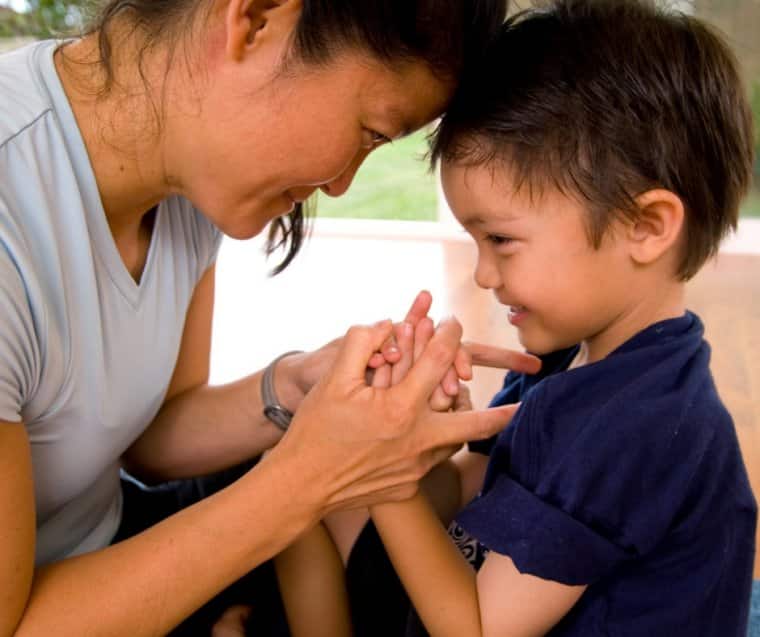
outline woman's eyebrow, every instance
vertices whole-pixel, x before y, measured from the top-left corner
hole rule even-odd
[[[399,139],[407,136],[423,126],[427,122],[418,123],[409,121],[402,109],[395,105],[390,105],[384,110],[384,114],[388,122],[393,126],[394,129],[399,131],[392,139]]]

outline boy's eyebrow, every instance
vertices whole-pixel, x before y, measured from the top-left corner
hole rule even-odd
[[[479,214],[474,212],[475,213],[465,213],[465,214],[461,222],[460,222],[462,226],[467,227],[479,225],[484,225],[485,221]]]

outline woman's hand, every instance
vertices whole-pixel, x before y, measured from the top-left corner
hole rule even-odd
[[[452,366],[460,348],[461,326],[454,319],[446,319],[439,327],[402,380],[395,386],[384,388],[367,386],[365,372],[370,359],[391,336],[393,325],[388,321],[369,327],[353,327],[340,344],[335,363],[303,401],[288,432],[262,463],[294,463],[299,474],[297,483],[318,498],[323,515],[331,510],[364,506],[383,501],[408,498],[416,492],[418,479],[433,466],[447,457],[465,441],[490,437],[506,425],[515,409],[511,406],[481,411],[438,413],[430,407],[430,396]]]

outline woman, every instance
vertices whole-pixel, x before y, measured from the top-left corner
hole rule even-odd
[[[341,196],[365,157],[374,147],[426,124],[443,111],[459,68],[504,16],[504,3],[496,0],[393,2],[264,0],[111,0],[88,35],[65,44],[39,43],[0,58],[0,466],[0,635],[163,635],[220,590],[282,549],[329,511],[410,496],[419,477],[463,440],[488,436],[500,428],[511,412],[433,413],[427,400],[457,359],[463,370],[459,325],[445,321],[404,383],[386,392],[366,387],[365,367],[393,360],[390,322],[351,330],[345,339],[313,353],[289,356],[278,363],[273,380],[276,397],[261,398],[261,372],[226,386],[208,387],[214,261],[221,232],[235,238],[253,237],[274,220],[291,260],[301,239],[300,203],[318,189]],[[112,544],[122,519],[121,464],[143,480],[161,481],[215,472],[254,457],[277,443],[267,458],[227,488],[127,539]],[[281,443],[284,409],[299,411]],[[426,312],[422,301],[409,314],[413,322]]]

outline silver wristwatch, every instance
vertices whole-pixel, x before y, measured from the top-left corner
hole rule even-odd
[[[274,387],[274,373],[276,365],[281,359],[287,356],[295,354],[302,353],[301,350],[293,350],[282,354],[270,362],[262,375],[261,388],[262,401],[264,405],[263,411],[263,415],[280,429],[284,432],[288,429],[293,417],[293,413],[279,403]]]

